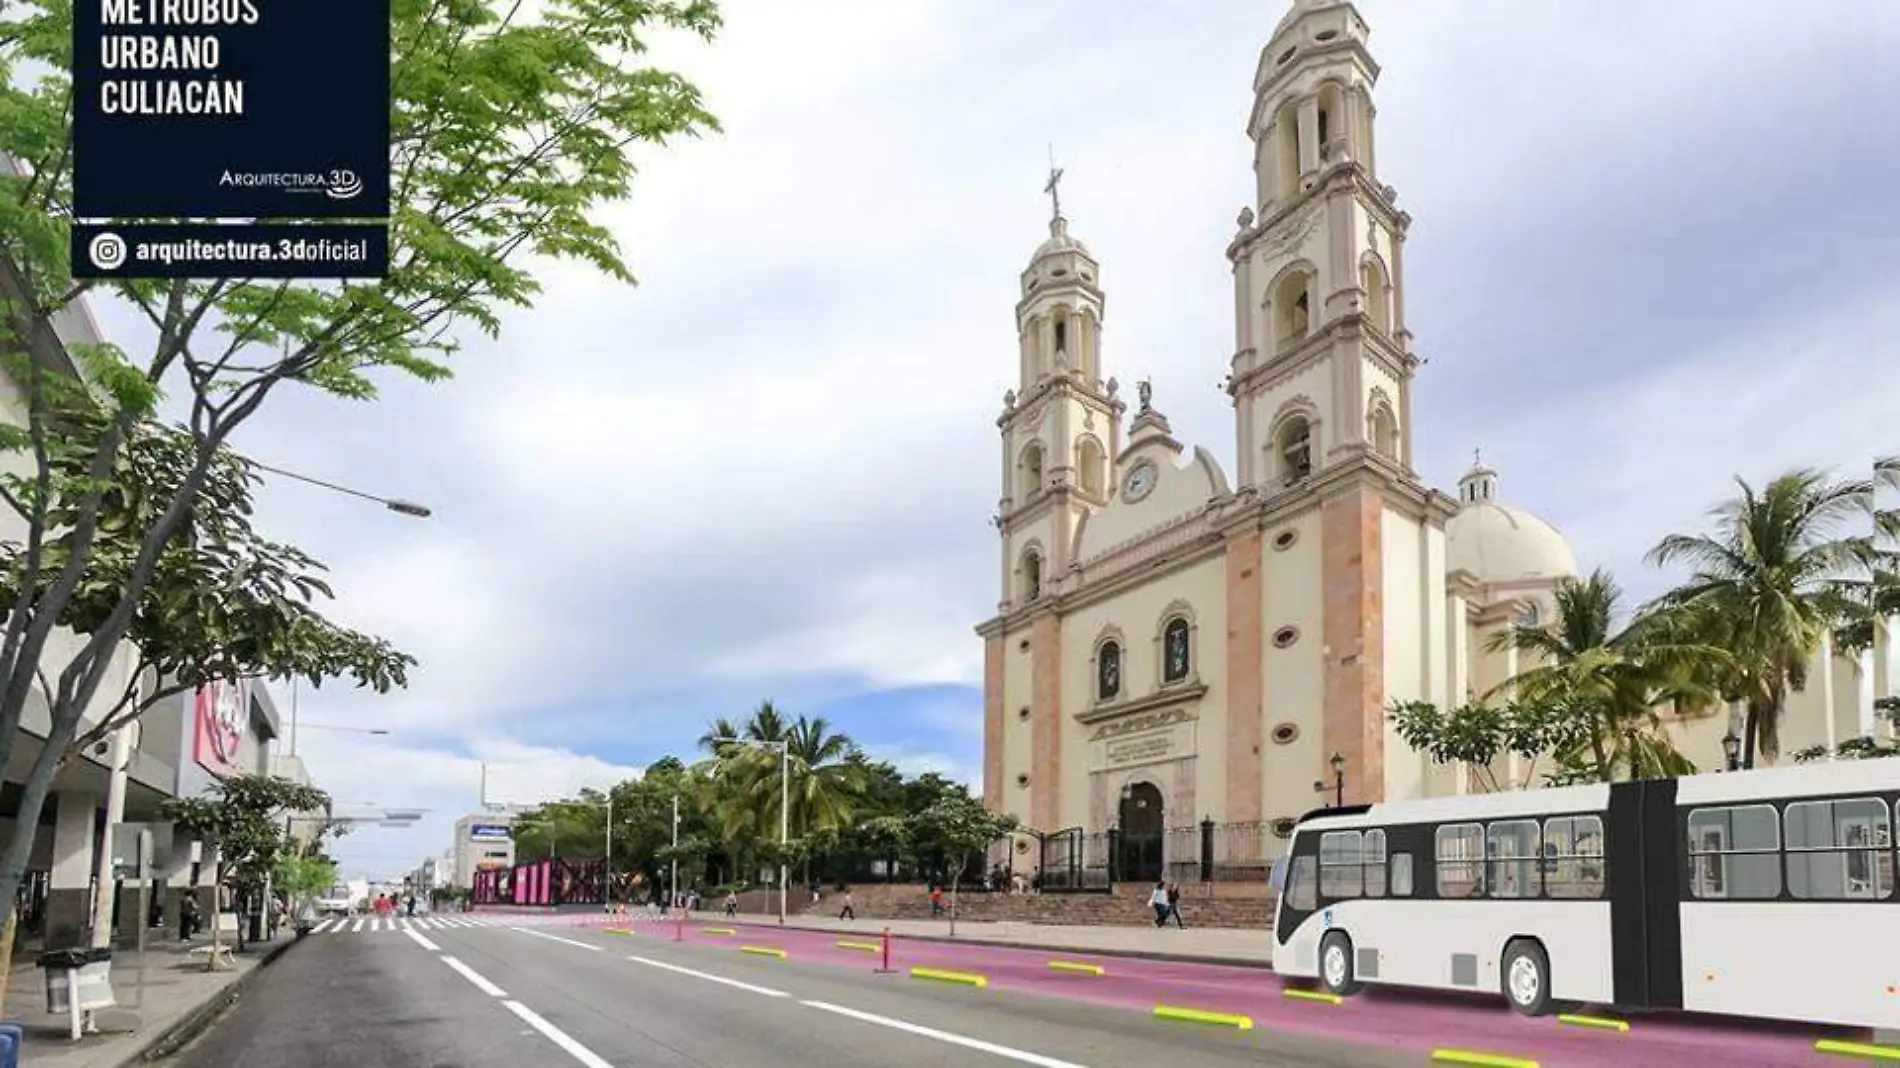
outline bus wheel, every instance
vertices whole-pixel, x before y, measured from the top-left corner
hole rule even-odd
[[[1545,1016],[1553,1010],[1554,1002],[1550,987],[1550,971],[1547,953],[1537,942],[1530,940],[1516,940],[1507,945],[1503,958],[1502,979],[1503,993],[1517,1012],[1528,1017]]]
[[[1329,992],[1343,997],[1357,994],[1363,985],[1355,979],[1352,958],[1352,944],[1349,937],[1343,932],[1335,931],[1327,934],[1322,940],[1319,957],[1321,981]]]

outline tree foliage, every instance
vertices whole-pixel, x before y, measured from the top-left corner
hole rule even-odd
[[[159,806],[159,819],[170,821],[217,848],[221,872],[242,892],[259,892],[287,860],[299,854],[286,824],[288,815],[329,809],[330,800],[325,791],[266,774],[246,774],[215,781],[208,796],[168,799]]]
[[[1398,735],[1412,748],[1426,754],[1434,763],[1468,766],[1485,791],[1496,791],[1528,785],[1537,762],[1554,753],[1571,752],[1588,742],[1590,722],[1562,700],[1552,699],[1539,702],[1472,702],[1446,711],[1425,701],[1398,702],[1390,709],[1390,719]],[[1500,777],[1499,759],[1515,756],[1526,762],[1525,781],[1515,782]]]

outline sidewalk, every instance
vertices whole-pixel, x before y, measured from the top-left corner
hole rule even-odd
[[[272,942],[251,944],[245,953],[234,956],[234,965],[213,973],[205,970],[205,956],[190,957],[188,945],[171,940],[147,944],[143,992],[138,985],[138,950],[125,948],[116,952],[111,976],[118,1007],[95,1011],[99,1033],[85,1035],[79,1043],[72,1043],[67,1016],[47,1014],[43,974],[28,960],[15,962],[8,977],[4,1018],[25,1028],[25,1042],[21,1064],[37,1068],[116,1068],[136,1062],[146,1050],[173,1031],[212,1011],[236,990],[236,985],[289,944],[291,936],[285,935]]]
[[[1077,953],[1270,967],[1273,937],[1268,929],[1248,929],[1176,927],[1042,925],[1017,922],[957,921],[954,939],[947,920],[878,920],[838,921],[817,916],[788,916],[787,927],[865,936],[875,935],[888,927],[894,937]],[[778,927],[777,915],[742,914],[728,922],[716,909],[694,913],[694,920],[713,926],[726,922],[763,927]]]

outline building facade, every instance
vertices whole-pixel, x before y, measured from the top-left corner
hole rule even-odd
[[[514,865],[513,815],[490,812],[462,817],[455,823],[454,840],[450,855],[454,858],[453,872],[454,886],[464,889],[471,888],[478,871],[509,869]]]
[[[1234,407],[1233,475],[1207,450],[1179,443],[1145,382],[1131,405],[1105,363],[1103,268],[1057,210],[1020,280],[1018,380],[1001,409],[1001,602],[978,631],[985,643],[985,803],[1044,835],[1071,828],[1156,832],[1201,822],[1270,823],[1284,837],[1296,817],[1342,793],[1347,804],[1458,792],[1473,788],[1468,769],[1435,765],[1396,736],[1386,710],[1413,699],[1449,708],[1501,685],[1529,666],[1484,644],[1497,630],[1550,617],[1556,585],[1578,572],[1572,549],[1551,525],[1505,502],[1497,472],[1477,461],[1451,494],[1424,484],[1415,468],[1413,381],[1421,366],[1407,322],[1405,246],[1411,221],[1378,166],[1374,88],[1379,76],[1363,17],[1344,0],[1297,0],[1261,52],[1248,119],[1256,191],[1225,250],[1234,278],[1235,349],[1226,386]],[[1872,700],[1856,705],[1864,665],[1826,656],[1833,668],[1791,708],[1784,749],[1857,734]],[[1724,716],[1679,725],[1687,752],[1703,768],[1721,768]],[[1522,786],[1532,770],[1511,765],[1498,777]]]

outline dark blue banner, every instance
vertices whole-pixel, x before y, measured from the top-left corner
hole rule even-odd
[[[75,224],[71,244],[74,277],[79,279],[224,278],[316,279],[381,278],[387,271],[389,252],[387,227],[382,224],[262,224],[228,225],[199,223],[162,225]]]
[[[133,217],[272,218],[383,218],[389,216],[390,0],[74,0],[73,212],[81,219]]]

